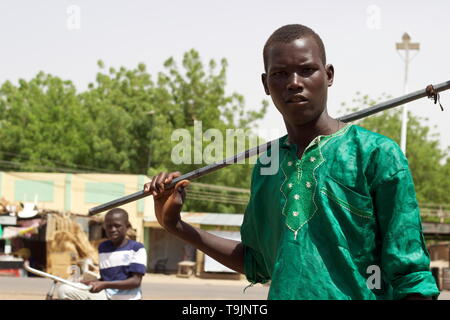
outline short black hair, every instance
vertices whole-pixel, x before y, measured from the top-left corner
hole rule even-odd
[[[105,221],[108,215],[109,216],[116,215],[121,215],[125,220],[126,223],[129,224],[129,219],[127,211],[121,208],[114,208],[107,212],[105,216]]]
[[[326,54],[324,45],[322,40],[319,35],[310,28],[306,26],[299,24],[290,24],[281,27],[274,31],[268,39],[265,44],[263,51],[264,67],[267,72],[267,58],[268,50],[276,43],[289,43],[300,38],[311,37],[315,40],[319,47],[321,59],[325,67],[326,63]]]

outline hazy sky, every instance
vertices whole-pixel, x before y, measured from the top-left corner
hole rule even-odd
[[[194,48],[199,51],[203,60],[226,58],[229,62],[227,90],[244,94],[248,108],[259,107],[262,99],[267,99],[259,78],[263,71],[262,48],[269,35],[277,28],[285,24],[300,23],[311,27],[323,38],[327,51],[327,61],[335,66],[335,81],[329,92],[328,107],[331,115],[337,116],[342,101],[352,101],[356,91],[376,97],[386,93],[396,97],[403,94],[404,63],[395,49],[395,43],[400,41],[404,32],[409,32],[413,42],[420,42],[420,51],[411,62],[409,88],[411,92],[429,85],[450,80],[450,0],[410,1],[355,1],[298,0],[294,1],[237,1],[233,0],[223,1],[166,1],[136,0],[120,1],[76,0],[70,1],[60,0],[20,1],[1,0],[0,5],[0,83],[8,79],[16,83],[19,78],[29,79],[41,70],[73,81],[83,91],[89,82],[93,82],[98,69],[95,61],[102,59],[107,66],[133,68],[140,62],[146,63],[150,73],[154,74],[162,69],[162,63],[171,55],[179,61],[185,51]],[[450,90],[440,94],[444,112],[425,98],[409,105],[410,110],[415,114],[429,118],[428,125],[436,125],[441,138],[441,147],[450,146]],[[279,129],[277,136],[286,132],[281,117],[270,100],[270,109],[260,125],[266,129]]]

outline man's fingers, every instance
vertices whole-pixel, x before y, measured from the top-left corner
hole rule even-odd
[[[184,203],[186,196],[186,192],[185,188],[190,184],[190,181],[186,180],[184,180],[177,184],[176,189],[179,193],[181,198],[181,203]]]
[[[162,175],[158,175],[156,183],[159,192],[164,192],[165,190],[165,186],[170,184],[173,180],[174,179],[182,175],[181,174],[181,173],[177,171],[178,172],[165,173]]]
[[[171,183],[173,179],[178,178],[180,175],[181,177],[181,172],[178,171],[176,172],[169,173],[165,181],[166,184],[170,184]]]
[[[176,178],[180,176],[181,176],[181,172],[177,171],[175,172],[173,172],[169,174],[169,176],[171,179]]]
[[[185,197],[185,189],[190,183],[190,181],[188,180],[182,180],[175,185],[175,191],[173,194],[174,197],[177,204],[181,205],[184,201]]]
[[[164,182],[166,179],[168,175],[166,172],[161,172],[156,178],[155,184],[156,190],[157,191],[161,193],[164,191]]]
[[[190,181],[188,180],[183,180],[179,182],[175,185],[175,189],[180,192],[190,184]]]
[[[159,185],[161,181],[164,181],[165,177],[168,174],[164,172],[160,172],[156,177],[155,175],[150,183],[150,190],[149,190],[153,195],[154,197],[158,193],[160,189]]]
[[[165,186],[169,184],[173,181],[173,179],[177,178],[181,176],[181,172],[176,171],[178,172],[165,173],[167,172],[161,172],[157,175],[152,178],[152,180],[144,185],[144,192],[146,192],[150,193],[154,196],[157,196],[165,192]],[[186,182],[181,185],[187,186]]]
[[[186,180],[182,180],[176,184],[169,198],[167,210],[169,211],[167,212],[174,212],[179,211],[183,204],[185,199],[185,188],[189,185],[190,181]]]

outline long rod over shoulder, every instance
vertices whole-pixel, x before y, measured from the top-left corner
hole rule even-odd
[[[435,93],[438,93],[445,90],[450,89],[450,80],[434,86],[429,86],[425,89],[418,90],[414,92],[392,99],[362,110],[353,113],[339,118],[338,119],[344,122],[349,122],[361,119],[379,112],[399,106],[418,99],[428,96],[432,93],[430,88],[433,88]]]
[[[337,118],[341,121],[346,123],[364,118],[382,111],[396,107],[404,104],[427,96],[434,97],[436,103],[437,94],[450,88],[450,80],[434,86],[429,86],[425,89],[420,90],[398,97],[359,111]],[[271,144],[279,139],[276,139],[269,142],[245,151],[216,163],[194,170],[175,179],[164,188],[168,189],[173,188],[180,180],[192,180],[200,177],[235,163],[241,160],[263,153],[269,148]],[[89,209],[89,215],[93,215],[143,198],[152,194],[141,191],[137,192],[111,201]]]

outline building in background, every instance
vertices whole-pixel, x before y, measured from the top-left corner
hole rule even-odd
[[[93,207],[120,197],[142,190],[143,185],[150,180],[145,175],[113,174],[96,174],[92,173],[80,174],[25,172],[0,172],[0,197],[12,202],[35,203],[39,209],[55,210],[61,212],[69,212],[81,215],[88,215],[88,210]],[[150,196],[122,206],[129,214],[130,222],[136,231],[137,241],[144,242],[143,218],[154,216],[153,198]]]
[[[178,267],[180,262],[190,261],[195,262],[195,275],[204,278],[242,279],[241,275],[221,264],[212,258],[169,233],[161,227],[154,216],[149,216],[144,218],[144,224],[145,242],[148,247],[148,271],[156,273],[176,273],[179,269]],[[244,214],[222,213],[208,213],[182,212],[181,214],[183,221],[206,231],[224,238],[240,241],[240,227],[243,221]]]

